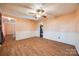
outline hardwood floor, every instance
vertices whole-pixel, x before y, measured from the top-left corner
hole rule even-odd
[[[22,40],[17,40],[17,41],[13,39],[12,38],[11,36],[7,36],[6,39],[6,40],[0,49],[0,55],[5,56],[77,56],[78,55],[76,50],[74,46],[62,43],[55,41],[42,38],[36,37],[34,37]]]

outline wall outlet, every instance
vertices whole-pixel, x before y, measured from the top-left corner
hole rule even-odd
[[[60,39],[60,36],[58,36],[58,39]]]

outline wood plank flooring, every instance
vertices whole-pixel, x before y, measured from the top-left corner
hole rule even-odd
[[[29,39],[17,40],[17,41],[13,39],[12,38],[11,36],[7,36],[6,39],[6,40],[0,49],[0,55],[5,56],[77,56],[78,54],[74,46],[67,44],[62,43],[55,41],[42,38],[37,37],[27,38]]]

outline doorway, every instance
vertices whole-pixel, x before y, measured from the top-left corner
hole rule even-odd
[[[40,37],[43,38],[43,25],[40,25]]]
[[[2,17],[3,29],[4,36],[6,39],[5,40],[5,41],[9,39],[6,38],[11,38],[10,40],[15,40],[15,19],[8,17],[4,16]]]
[[[4,38],[2,28],[2,14],[0,12],[0,44],[2,44],[4,40]]]

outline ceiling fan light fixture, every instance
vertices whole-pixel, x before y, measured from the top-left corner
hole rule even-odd
[[[45,12],[44,11],[43,9],[38,9],[36,10],[37,14],[36,12],[36,18],[39,18],[43,16]]]
[[[36,17],[39,18],[42,16],[38,14],[37,13]]]
[[[37,12],[39,12],[43,13],[45,11],[42,9],[38,9]]]

